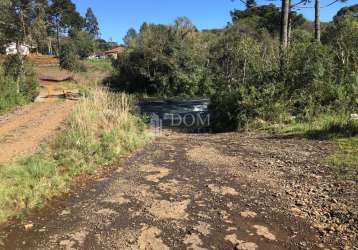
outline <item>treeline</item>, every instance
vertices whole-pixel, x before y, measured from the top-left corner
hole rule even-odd
[[[247,9],[242,11],[236,10],[232,12],[232,22],[225,29],[200,31],[186,18],[178,18],[173,25],[160,25],[144,23],[138,32],[131,29],[125,38],[127,50],[114,64],[118,74],[114,86],[134,92],[144,92],[151,95],[172,96],[184,95],[193,96],[209,96],[211,100],[211,108],[215,118],[215,130],[240,129],[255,121],[278,122],[285,122],[293,118],[300,120],[309,120],[320,114],[328,112],[356,112],[358,107],[358,34],[357,5],[341,9],[331,22],[322,25],[321,39],[317,40],[314,24],[291,10],[289,17],[289,24],[286,28],[287,44],[283,44],[282,34],[283,14],[280,9],[273,5],[256,6],[256,4],[248,4]]]
[[[62,45],[67,43],[72,40],[76,40],[82,47],[79,53],[81,57],[85,57],[94,52],[96,47],[102,50],[107,50],[116,45],[115,43],[106,41],[100,38],[100,30],[97,18],[90,7],[83,18],[77,10],[75,4],[70,0],[2,0],[0,4],[0,44],[2,47],[8,43],[13,42],[30,45],[33,50],[45,54],[50,54],[59,55],[61,50]]]
[[[90,7],[83,18],[78,12],[74,3],[70,0],[0,0],[0,54],[4,54],[7,46],[11,43],[15,43],[18,52],[22,46],[29,46],[32,51],[47,54],[55,55],[59,57],[61,67],[71,70],[81,70],[83,67],[79,60],[88,57],[98,50],[108,50],[117,45],[112,42],[107,42],[100,38],[100,31],[98,21]],[[30,62],[20,54],[15,55],[6,56],[1,56],[0,75],[0,113],[8,110],[15,106],[34,100],[38,92],[38,84],[34,70]]]

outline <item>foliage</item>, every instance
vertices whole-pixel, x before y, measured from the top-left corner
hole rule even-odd
[[[334,153],[329,156],[323,161],[339,174],[348,175],[353,176],[356,180],[358,176],[358,120],[351,119],[349,114],[339,113],[326,113],[319,115],[308,122],[294,122],[281,128],[273,127],[272,130],[289,137],[302,137],[310,139],[328,140],[333,140],[337,145]]]
[[[138,37],[137,33],[135,29],[131,28],[132,29],[129,29],[126,35],[123,40],[124,40],[124,44],[129,48],[135,48],[136,46],[137,41]]]
[[[3,65],[0,69],[0,113],[8,110],[18,105],[24,104],[34,100],[38,94],[38,81],[35,72],[31,63],[26,60],[22,61],[24,60],[20,57],[16,55],[12,56],[7,56]]]
[[[102,51],[106,51],[119,46],[118,45],[116,42],[111,41],[107,41],[103,39],[97,39],[96,42],[96,46],[98,49],[98,50]]]
[[[96,17],[93,12],[91,8],[88,8],[86,13],[85,16],[85,29],[88,33],[93,35],[94,37],[98,37],[99,35],[99,24]]]
[[[271,34],[275,34],[280,32],[281,20],[281,14],[280,9],[273,4],[258,6],[252,8],[248,8],[245,10],[235,10],[231,12],[231,15],[233,23],[238,26],[244,26],[245,23],[250,23],[249,28],[257,32],[257,30],[263,29],[267,30]],[[306,19],[300,14],[298,14],[292,10],[291,15],[291,21],[293,28],[297,28],[306,22]]]
[[[17,89],[15,81],[9,77],[5,76],[5,75],[2,69],[0,69],[0,114],[18,105],[20,105],[24,102],[22,96],[17,93]]]
[[[329,24],[322,38],[323,43],[330,47],[336,63],[338,67],[337,73],[342,81],[343,80],[351,75],[352,72],[358,72],[358,21],[357,17],[348,15],[337,19],[333,22]]]
[[[357,4],[350,6],[341,8],[333,18],[334,22],[339,22],[339,19],[343,18],[347,16],[353,16],[357,17],[358,13],[358,4]]]
[[[69,190],[72,179],[78,175],[91,174],[98,168],[103,167],[117,160],[121,156],[131,152],[150,140],[150,136],[141,120],[130,113],[130,102],[126,94],[111,94],[102,90],[89,91],[89,96],[79,102],[68,121],[66,131],[59,136],[56,140],[36,155],[17,162],[12,165],[0,167],[0,223],[12,216],[20,215],[30,209],[42,206],[47,199]]]
[[[114,65],[118,75],[114,87],[135,91],[147,92],[151,94],[172,95],[200,95],[209,92],[208,86],[209,82],[207,76],[206,59],[205,42],[201,39],[201,35],[187,18],[178,18],[175,24],[170,26],[149,24],[144,23],[141,28],[139,34],[135,37],[133,31],[130,36],[131,40],[131,45],[117,60]],[[135,43],[132,39],[136,39]]]
[[[112,61],[111,59],[97,59],[93,60],[87,60],[86,62],[87,68],[88,66],[89,70],[94,71],[109,72],[113,72],[113,68]]]
[[[232,12],[233,23],[222,30],[207,30],[200,33],[187,18],[178,18],[174,25],[156,25],[144,23],[138,34],[132,28],[125,38],[127,49],[114,64],[117,77],[113,87],[162,96],[181,95],[205,95],[211,97],[210,108],[214,117],[213,121],[214,131],[235,130],[262,123],[289,123],[293,117],[301,121],[310,121],[320,114],[329,112],[354,113],[358,108],[358,68],[357,64],[358,20],[348,11],[343,11],[336,20],[328,24],[323,35],[323,44],[314,41],[312,31],[306,27],[307,21],[300,15],[291,12],[290,47],[281,52],[279,42],[275,35],[280,29],[280,9],[273,5],[265,5]]]
[[[347,174],[355,176],[356,180],[358,179],[358,136],[350,138],[345,138],[336,140],[337,146],[337,150],[334,154],[327,157],[326,162],[336,170],[340,174],[348,175]]]
[[[43,5],[39,4],[35,10],[36,12],[36,16],[34,19],[33,24],[31,27],[31,37],[36,47],[37,52],[45,52],[48,45],[48,30],[47,32],[48,26],[47,22],[46,9],[47,5]]]
[[[79,59],[79,57],[77,54],[76,48],[73,43],[67,43],[62,46],[61,52],[59,56],[60,67],[74,72],[85,71],[85,69]]]
[[[87,58],[95,52],[96,48],[95,36],[93,34],[77,30],[74,30],[71,34],[71,39],[70,43],[72,43],[75,48],[75,53],[81,58],[79,59],[83,59]]]

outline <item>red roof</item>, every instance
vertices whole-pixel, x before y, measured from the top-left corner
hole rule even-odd
[[[104,52],[106,55],[111,54],[118,54],[123,52],[125,48],[123,47],[118,47],[114,48],[110,50]]]

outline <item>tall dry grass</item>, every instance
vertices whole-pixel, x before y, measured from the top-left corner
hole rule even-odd
[[[98,88],[88,92],[87,96],[81,99],[68,119],[66,129],[51,143],[43,147],[42,151],[37,154],[7,166],[0,166],[0,223],[12,216],[21,214],[36,207],[42,206],[46,200],[68,190],[73,177],[83,174],[91,174],[99,168],[109,164],[114,164],[120,157],[133,151],[147,142],[152,138],[142,120],[130,112],[131,108],[130,98],[125,94],[116,94],[110,93],[103,89]]]

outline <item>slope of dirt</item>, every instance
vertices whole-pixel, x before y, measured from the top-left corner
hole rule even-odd
[[[40,81],[41,86],[39,95],[36,99],[35,103],[19,108],[13,112],[0,117],[0,165],[8,163],[16,159],[25,157],[35,152],[43,141],[49,140],[60,127],[74,105],[74,101],[64,99],[69,92],[58,88],[64,83],[60,83],[45,81]],[[47,76],[51,78],[62,78],[67,77],[69,73],[60,69],[56,66],[46,67],[37,66],[38,75],[43,77]]]
[[[29,106],[20,109],[4,117],[0,117],[0,164],[4,164],[16,159],[24,157],[36,151],[40,143],[49,139],[59,128],[73,106],[73,101],[59,101],[53,102],[35,103]]]
[[[214,249],[331,249],[335,247],[353,249],[357,244],[357,183],[336,178],[329,168],[319,163],[323,156],[332,149],[332,145],[326,142],[273,138],[263,135],[244,135],[236,134],[202,135],[172,134],[168,133],[122,163],[108,176],[89,184],[34,214],[24,222],[16,222],[4,229],[2,235],[4,249],[137,249],[150,250],[173,249],[192,249],[197,250]]]

